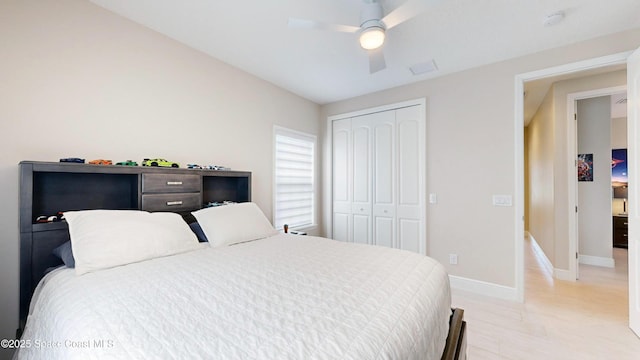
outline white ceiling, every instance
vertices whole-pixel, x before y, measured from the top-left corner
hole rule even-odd
[[[332,102],[524,55],[640,26],[640,0],[445,0],[428,11],[390,30],[384,48],[388,69],[369,75],[367,53],[359,47],[355,34],[350,34],[287,28],[288,17],[295,17],[358,26],[363,0],[282,0],[268,1],[246,0],[225,1],[201,0],[89,0],[92,2],[301,96],[320,104]],[[409,70],[409,66],[435,59],[438,71],[414,77]],[[543,27],[544,17],[559,10],[566,12],[566,20],[554,26]],[[406,0],[380,0],[387,13]]]

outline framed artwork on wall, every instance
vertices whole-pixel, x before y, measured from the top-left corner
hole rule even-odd
[[[613,192],[613,199],[622,199],[622,213],[619,215],[626,215],[627,211],[628,185],[628,174],[627,153],[627,149],[612,149],[611,174],[611,180]]]
[[[593,154],[578,154],[578,181],[587,182],[593,182]]]
[[[612,186],[614,188],[628,185],[627,160],[627,149],[612,149],[612,160],[611,164],[612,172]]]

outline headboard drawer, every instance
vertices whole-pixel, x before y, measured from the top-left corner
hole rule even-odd
[[[180,212],[194,210],[198,209],[202,207],[201,193],[176,193],[172,194],[142,194],[142,210],[151,212],[160,211]]]
[[[186,174],[142,174],[142,193],[172,193],[195,192],[200,192],[202,187],[201,176],[196,174],[192,175]]]

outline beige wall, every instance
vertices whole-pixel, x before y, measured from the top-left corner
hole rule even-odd
[[[555,237],[554,233],[555,221],[554,187],[555,117],[554,105],[555,107],[554,87],[552,86],[529,124],[525,133],[526,138],[527,152],[529,156],[528,169],[529,188],[527,194],[529,200],[528,223],[530,227],[526,228],[546,254],[549,259],[555,259]]]
[[[612,149],[616,149],[627,148],[627,117],[622,117],[620,118],[613,118],[611,128],[611,145]]]
[[[427,98],[427,193],[437,193],[438,204],[428,206],[427,247],[429,254],[444,264],[450,274],[508,287],[515,287],[515,207],[494,207],[491,202],[493,194],[515,194],[515,131],[524,131],[514,128],[514,80],[516,75],[536,70],[634,49],[640,45],[640,30],[634,30],[584,42],[466,71],[322,106],[322,117],[418,98]],[[323,179],[325,204],[330,202],[330,179],[325,172]],[[323,223],[327,232],[331,224],[330,207],[325,206]],[[459,265],[448,265],[448,256],[451,252],[459,255]],[[558,181],[566,181],[566,168],[563,174],[554,174]],[[325,142],[325,168],[330,159],[327,155],[330,148]],[[520,206],[517,198],[513,204]],[[566,132],[555,136],[566,136]]]
[[[26,0],[0,1],[0,41],[2,48],[0,59],[0,118],[2,129],[2,155],[0,159],[0,226],[2,230],[0,247],[0,339],[14,336],[18,318],[18,162],[22,160],[56,161],[62,157],[76,156],[89,159],[106,158],[116,161],[131,159],[139,161],[144,157],[163,157],[182,163],[218,164],[253,172],[253,199],[270,218],[272,207],[272,129],[274,124],[313,134],[319,135],[319,106],[127,20],[85,1],[75,0],[42,1]]]
[[[611,208],[612,201],[611,178],[611,96],[599,96],[599,97],[577,100],[577,142],[578,154],[593,154],[593,181],[584,181],[578,182],[578,234],[579,254],[597,258],[613,263],[613,254]]]

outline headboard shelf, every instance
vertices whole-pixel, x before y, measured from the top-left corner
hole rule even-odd
[[[203,178],[203,199],[204,203],[213,202],[220,202],[230,200],[238,202],[245,202],[250,201],[250,188],[248,182],[251,179],[241,176],[238,174],[233,174],[228,177],[207,177]]]
[[[85,209],[98,208],[120,210],[138,208],[138,174],[82,173],[35,171],[33,175],[33,190],[32,215],[34,222],[36,217],[42,215],[47,216],[54,215],[60,211],[84,210]]]
[[[224,201],[245,202],[251,201],[251,173],[244,171],[219,171],[215,170],[148,167],[27,161],[19,163],[20,171],[20,332],[24,327],[32,294],[47,268],[58,265],[60,261],[51,254],[52,249],[70,239],[66,222],[36,223],[37,216],[52,216],[61,211],[102,209],[125,210],[169,211],[179,213],[187,220],[193,219],[189,212],[201,208],[208,202]],[[182,196],[181,201],[163,201]]]

